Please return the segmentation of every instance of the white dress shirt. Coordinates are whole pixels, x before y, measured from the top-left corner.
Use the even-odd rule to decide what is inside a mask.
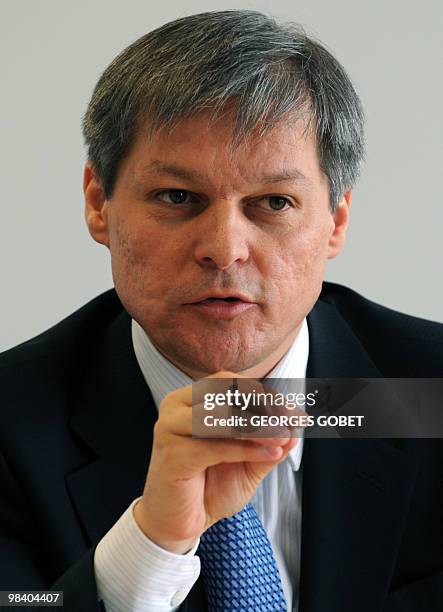
[[[104,601],[107,612],[173,612],[185,599],[200,573],[200,559],[195,554],[199,542],[185,555],[176,554],[162,549],[145,536],[138,526],[133,515],[136,499],[98,544],[95,552],[94,563],[99,598]],[[301,524],[301,472],[300,468],[303,446],[303,437],[284,461],[268,474],[257,489],[251,501],[263,524],[271,543],[281,579],[288,610],[296,611],[298,606],[298,595]],[[136,358],[158,409],[163,398],[173,390],[190,384],[194,382],[159,353],[138,323],[132,320],[132,338]],[[305,318],[298,336],[286,354],[269,374],[267,378],[305,378],[309,351],[309,337],[307,323]]]

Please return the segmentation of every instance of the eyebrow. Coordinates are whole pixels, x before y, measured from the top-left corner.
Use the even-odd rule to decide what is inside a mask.
[[[155,160],[142,169],[142,175],[151,174],[167,174],[174,177],[189,180],[194,180],[196,179],[203,180],[203,175],[197,171],[192,170],[181,166],[171,164],[167,164],[159,160]]]
[[[206,177],[201,173],[178,165],[165,163],[159,160],[155,160],[142,169],[142,176],[149,174],[166,174],[180,179],[189,180],[197,180],[204,181]],[[303,182],[311,185],[312,181],[296,168],[292,168],[286,171],[264,175],[256,182],[265,183],[296,182]]]
[[[302,172],[295,168],[291,168],[293,169],[284,172],[267,175],[264,175],[262,180],[267,183],[286,182],[284,181],[293,182],[302,182],[311,183],[311,179],[305,176]]]

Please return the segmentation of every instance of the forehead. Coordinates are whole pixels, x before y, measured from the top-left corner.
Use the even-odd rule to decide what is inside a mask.
[[[304,118],[296,120],[286,119],[261,134],[258,129],[244,137],[236,138],[233,120],[229,113],[213,121],[209,112],[202,112],[197,116],[177,122],[172,129],[159,131],[152,135],[140,132],[131,151],[123,163],[126,172],[135,180],[163,174],[176,174],[178,178],[189,179],[204,179],[209,177],[223,181],[263,182],[266,178],[271,182],[273,176],[280,180],[297,178],[301,181],[311,182],[322,181],[324,177],[319,164],[315,136]]]

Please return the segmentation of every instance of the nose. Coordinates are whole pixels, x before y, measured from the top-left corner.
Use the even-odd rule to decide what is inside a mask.
[[[250,223],[237,202],[224,199],[219,201],[211,203],[199,216],[197,230],[198,236],[194,254],[196,261],[202,266],[215,268],[219,270],[226,270],[235,263],[245,263],[249,257],[249,245]]]

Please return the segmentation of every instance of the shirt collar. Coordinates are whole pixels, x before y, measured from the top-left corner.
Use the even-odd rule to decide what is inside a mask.
[[[193,380],[169,361],[157,350],[144,330],[133,318],[131,330],[133,345],[136,358],[145,380],[151,391],[157,409],[165,396],[175,389],[192,384]],[[287,352],[266,378],[294,378],[305,379],[309,352],[309,335],[306,317],[302,324],[299,334]],[[293,470],[298,471],[301,462],[303,449],[303,439],[302,434],[299,442],[287,457]]]

